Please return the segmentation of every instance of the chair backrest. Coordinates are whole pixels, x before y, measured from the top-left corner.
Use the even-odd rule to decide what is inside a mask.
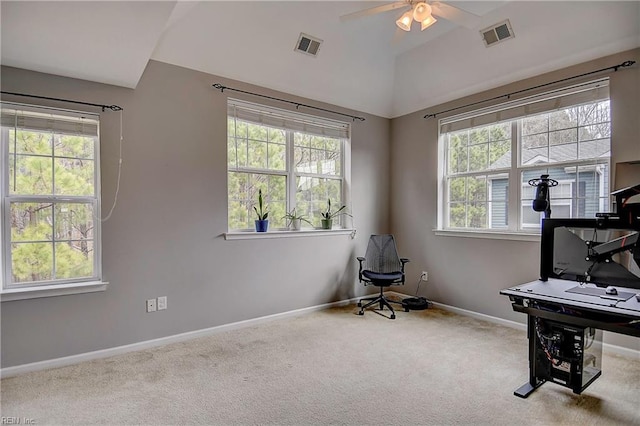
[[[402,267],[393,235],[387,234],[382,235],[371,235],[368,244],[363,265],[363,270],[367,270],[378,273],[391,273],[401,271]]]

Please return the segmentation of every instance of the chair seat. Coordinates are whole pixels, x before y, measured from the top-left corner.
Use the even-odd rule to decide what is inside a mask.
[[[362,273],[363,276],[373,282],[378,282],[376,281],[385,282],[392,282],[398,280],[402,278],[402,272],[384,273],[378,273],[368,270],[364,270]]]

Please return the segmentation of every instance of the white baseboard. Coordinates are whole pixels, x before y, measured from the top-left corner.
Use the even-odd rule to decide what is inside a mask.
[[[447,311],[485,321],[521,330],[526,332],[527,326],[525,324],[488,315],[436,302],[432,302],[434,306]],[[616,345],[605,343],[603,343],[603,351],[610,353],[627,357],[640,359],[640,351]],[[412,297],[401,293],[394,292],[399,298]]]
[[[354,303],[359,297],[346,300],[318,305],[261,317],[213,327],[169,336],[111,348],[37,362],[9,367],[0,369],[0,378],[6,378],[26,373],[67,366],[83,362],[147,349],[190,340],[196,338],[209,336],[219,333],[243,328],[279,319],[297,316],[308,313],[327,309],[332,307],[343,306]]]
[[[96,351],[48,360],[4,368],[0,369],[0,378],[5,378],[36,371],[67,366],[83,362],[147,349],[190,340],[196,338],[209,336],[219,333],[243,328],[283,318],[293,317],[312,312],[340,306],[344,306],[355,302],[366,295],[341,301],[323,304],[237,322],[160,338]],[[526,332],[526,325],[521,323],[500,318],[436,302],[431,302],[438,308],[458,314],[521,330]],[[640,351],[604,343],[602,350],[627,357],[640,357]],[[401,298],[412,297],[398,292],[388,292]]]

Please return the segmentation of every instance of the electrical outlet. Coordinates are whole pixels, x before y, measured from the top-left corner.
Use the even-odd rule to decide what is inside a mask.
[[[155,298],[153,299],[148,299],[146,302],[147,313],[148,312],[155,312],[156,310],[156,300]]]
[[[167,296],[157,297],[157,310],[163,310],[167,309]]]
[[[420,279],[422,281],[426,281],[424,282],[428,281],[428,272],[426,271],[422,271]]]

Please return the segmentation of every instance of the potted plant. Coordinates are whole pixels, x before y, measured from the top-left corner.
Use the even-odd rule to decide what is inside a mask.
[[[255,223],[256,232],[266,232],[268,228],[268,212],[264,209],[262,192],[259,188],[258,203],[258,208],[255,206],[253,206],[258,218]]]
[[[334,211],[330,210],[332,209],[330,197],[327,204],[327,209],[323,212],[321,212],[322,219],[321,224],[322,229],[332,229],[333,218],[337,217],[341,215],[345,215],[352,216],[345,211],[346,206],[342,205],[338,210]]]
[[[310,225],[312,225],[310,221],[306,219],[304,215],[296,213],[296,209],[294,208],[283,217],[287,222],[287,226],[288,228],[296,231],[301,229],[302,220]]]

